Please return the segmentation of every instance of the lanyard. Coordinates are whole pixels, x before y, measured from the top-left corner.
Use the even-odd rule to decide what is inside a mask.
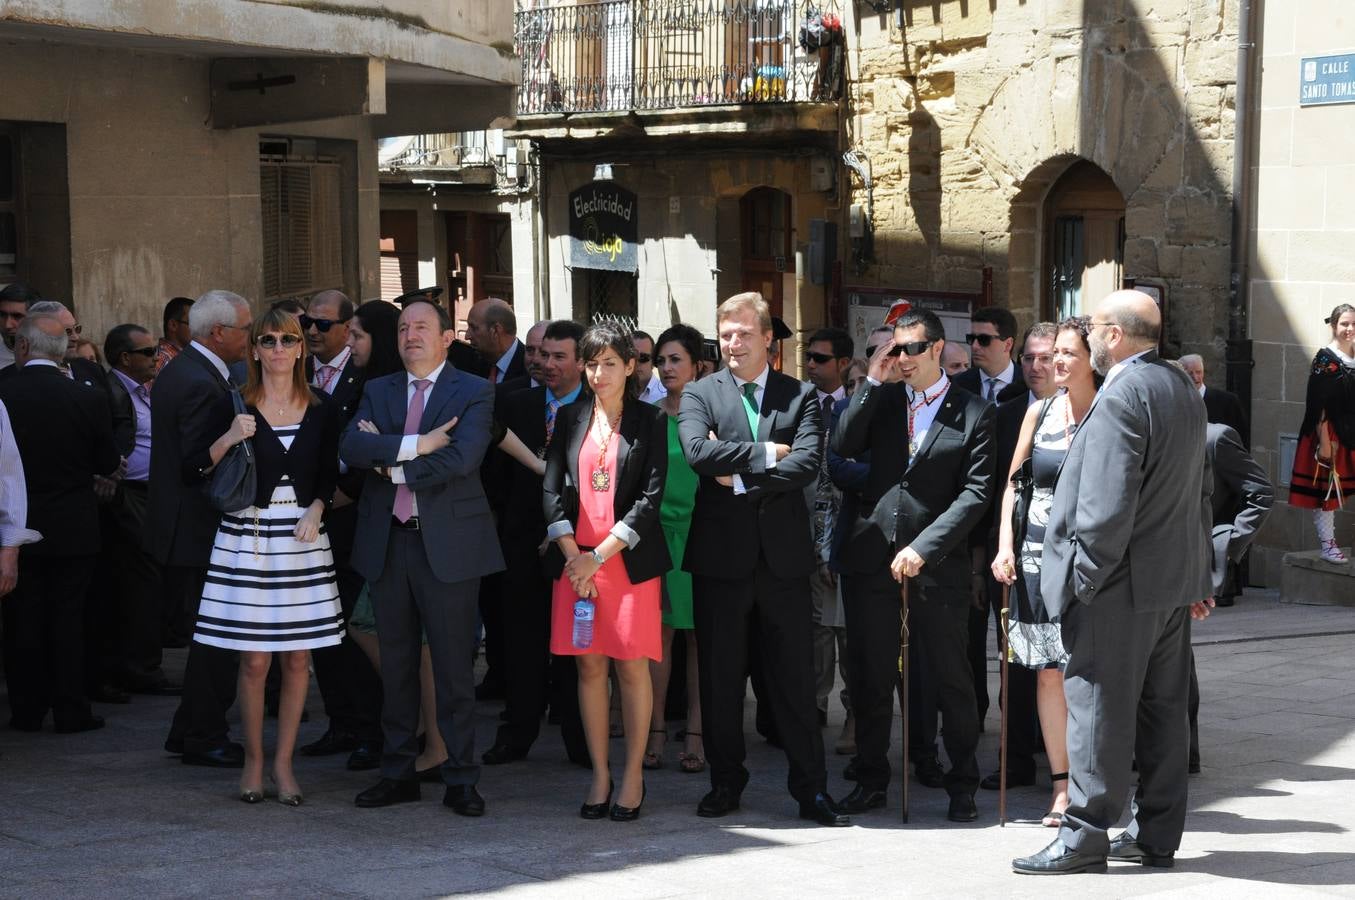
[[[918,445],[914,437],[916,417],[918,412],[923,408],[930,405],[945,394],[951,385],[949,379],[936,393],[929,396],[924,393],[918,393],[916,400],[909,402],[908,407],[908,423],[909,452],[910,458],[918,453]]]

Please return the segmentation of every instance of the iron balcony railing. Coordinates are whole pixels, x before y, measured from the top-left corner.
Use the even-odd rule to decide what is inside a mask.
[[[503,153],[501,132],[472,131],[468,132],[414,135],[403,138],[385,139],[379,155],[379,166],[384,169],[435,168],[451,169],[473,166],[493,165],[495,155]]]
[[[523,69],[518,101],[518,115],[607,111],[650,110],[734,104],[834,101],[840,94],[843,51],[842,33],[835,2],[800,0],[607,0],[569,4],[544,0],[518,0],[515,39]]]

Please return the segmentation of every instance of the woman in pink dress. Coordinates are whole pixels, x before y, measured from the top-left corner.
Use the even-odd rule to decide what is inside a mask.
[[[558,411],[546,466],[543,495],[548,538],[558,547],[546,557],[555,579],[552,603],[551,653],[577,656],[580,710],[593,768],[593,781],[579,813],[585,819],[636,820],[644,797],[642,764],[653,699],[648,663],[662,658],[660,578],[672,567],[658,514],[667,469],[667,421],[662,409],[639,401],[635,377],[636,351],[629,333],[611,324],[598,324],[588,330],[578,346],[592,394]],[[625,767],[615,798],[608,763],[609,728],[608,665],[614,662],[620,686],[626,739]],[[591,630],[576,627],[576,616],[589,601],[594,605]]]

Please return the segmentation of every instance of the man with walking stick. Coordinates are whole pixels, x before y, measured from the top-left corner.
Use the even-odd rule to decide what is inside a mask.
[[[913,309],[898,319],[891,344],[883,345],[871,359],[867,382],[854,394],[833,436],[833,450],[842,456],[862,458],[869,451],[870,469],[855,515],[839,525],[849,530],[841,560],[847,617],[850,689],[857,714],[856,788],[840,804],[846,811],[863,812],[884,806],[891,771],[887,756],[895,686],[904,680],[897,661],[914,651],[918,670],[926,672],[935,685],[950,765],[943,782],[950,797],[948,818],[962,823],[978,816],[973,797],[979,781],[975,750],[979,734],[973,679],[966,656],[970,571],[965,539],[988,505],[993,485],[993,406],[951,383],[939,365],[945,337],[940,320],[931,312]],[[901,602],[904,618],[900,643],[893,639]],[[917,635],[916,647],[910,647],[909,633]]]

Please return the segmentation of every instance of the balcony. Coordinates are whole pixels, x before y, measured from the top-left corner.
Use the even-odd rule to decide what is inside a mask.
[[[818,104],[834,114],[841,93],[844,43],[835,3],[809,0],[616,0],[571,4],[535,4],[530,8],[519,0],[514,40],[523,71],[518,93],[518,134],[544,136],[538,130],[564,117],[579,117],[584,122],[624,113],[643,124],[682,110],[699,120],[744,119],[758,116],[748,108]],[[807,29],[807,16],[816,17]]]
[[[526,172],[525,166],[519,165],[518,145],[505,139],[501,130],[478,131],[414,135],[381,139],[378,158],[381,181],[385,184],[444,184],[505,190],[518,187]]]

